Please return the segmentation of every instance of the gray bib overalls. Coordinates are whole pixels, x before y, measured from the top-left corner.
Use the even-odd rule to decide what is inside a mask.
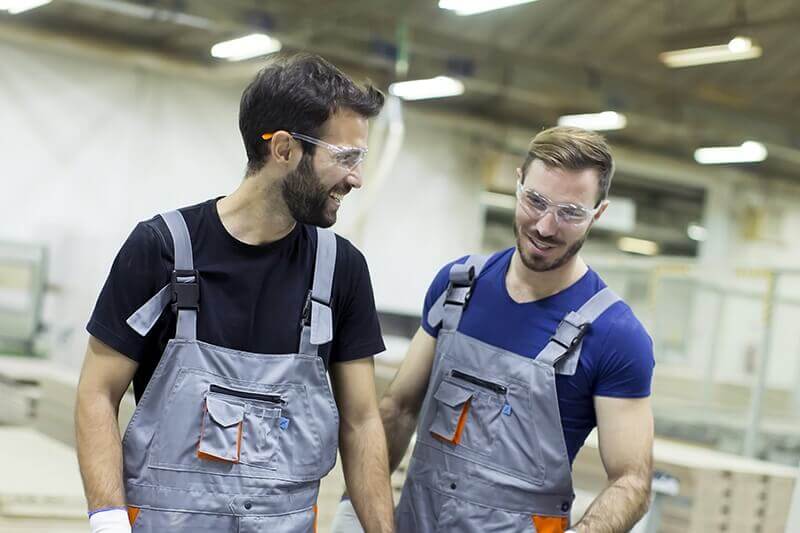
[[[582,339],[590,324],[620,298],[607,288],[597,293],[578,310],[567,314],[544,349],[533,359],[491,345],[456,331],[462,314],[468,305],[471,290],[488,257],[471,256],[465,264],[456,264],[450,270],[448,287],[429,311],[428,320],[431,326],[442,325],[437,338],[435,358],[417,429],[417,440],[397,513],[397,533],[431,533],[438,532],[483,533],[560,532],[567,528],[573,497],[571,471],[561,423],[555,377],[556,373],[574,374],[580,353]]]
[[[313,286],[306,301],[299,349],[294,354],[261,354],[236,351],[196,340],[198,304],[197,280],[189,234],[181,214],[175,211],[162,215],[174,240],[175,268],[171,282],[132,315],[127,323],[143,336],[148,332],[170,301],[178,314],[176,337],[170,340],[125,432],[123,442],[125,491],[133,519],[133,533],[178,531],[230,533],[304,533],[314,531],[319,480],[335,465],[338,441],[338,414],[318,347],[332,340],[331,290],[336,254],[335,234],[326,230],[318,230]],[[214,313],[210,307],[201,311]]]

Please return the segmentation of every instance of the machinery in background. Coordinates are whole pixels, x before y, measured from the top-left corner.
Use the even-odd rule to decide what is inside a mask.
[[[34,343],[38,335],[42,330],[42,316],[43,298],[46,284],[47,250],[43,245],[5,241],[0,241],[0,354],[19,355],[34,355]]]

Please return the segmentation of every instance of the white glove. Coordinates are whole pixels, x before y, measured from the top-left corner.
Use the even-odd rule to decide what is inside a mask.
[[[96,512],[91,515],[89,519],[91,529],[91,533],[131,533],[131,527],[127,511],[122,509],[109,509]]]
[[[338,506],[331,525],[331,533],[363,533],[363,529],[356,514],[350,499],[343,499]]]

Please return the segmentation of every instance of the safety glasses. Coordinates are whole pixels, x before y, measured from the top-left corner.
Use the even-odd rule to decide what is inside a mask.
[[[523,209],[530,215],[538,218],[543,216],[548,212],[552,212],[558,224],[562,225],[581,226],[587,223],[597,212],[599,207],[592,209],[576,204],[562,203],[554,203],[545,196],[530,188],[523,187],[522,183],[518,179],[517,184],[517,198]]]
[[[326,150],[330,153],[333,160],[340,168],[350,173],[362,163],[368,152],[368,148],[364,148],[345,146],[339,146],[327,143],[317,138],[294,132],[289,132],[292,138],[318,146]],[[270,140],[275,133],[266,133],[261,136],[266,141]]]

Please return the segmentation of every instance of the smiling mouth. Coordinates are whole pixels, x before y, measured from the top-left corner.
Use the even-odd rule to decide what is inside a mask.
[[[344,195],[344,193],[338,193],[332,192],[328,194],[329,198],[333,199],[337,206],[341,205]]]
[[[550,250],[556,247],[558,245],[546,243],[540,240],[530,236],[528,238],[537,250],[545,252]]]

